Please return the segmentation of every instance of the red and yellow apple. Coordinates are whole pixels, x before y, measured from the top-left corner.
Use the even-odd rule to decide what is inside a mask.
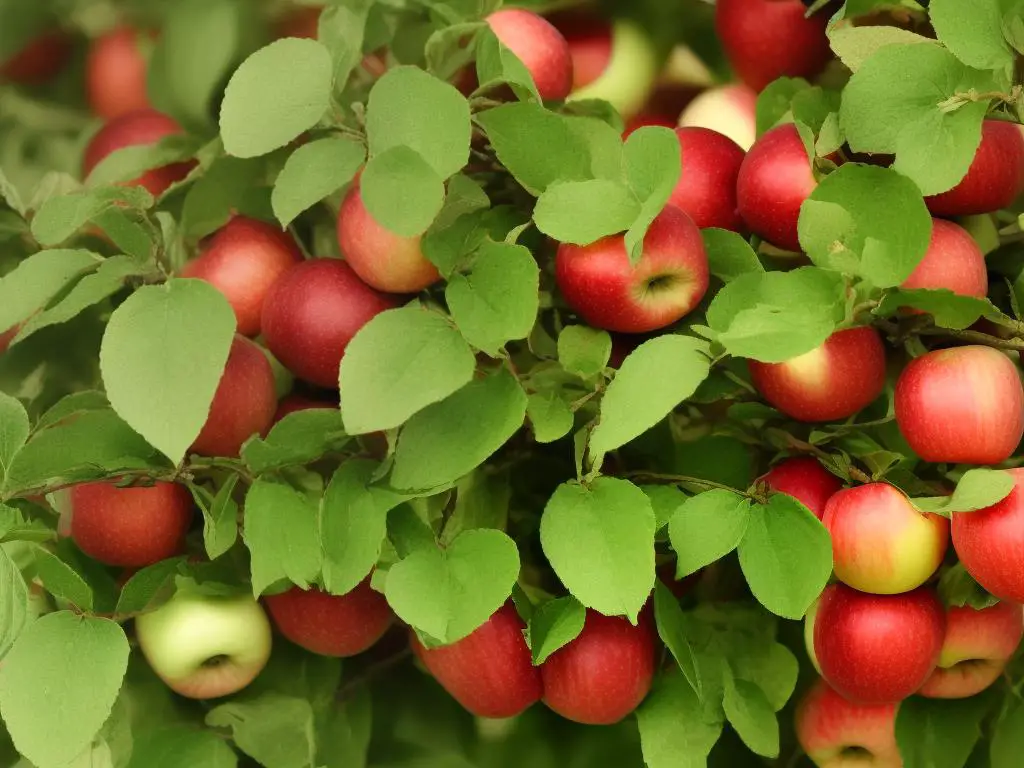
[[[818,680],[801,701],[796,712],[796,734],[801,747],[818,768],[902,768],[903,763],[895,735],[895,724],[898,708],[897,703],[859,704],[846,700],[823,680]]]
[[[546,101],[559,101],[565,99],[571,91],[573,82],[573,64],[568,44],[562,34],[547,20],[535,13],[522,9],[510,8],[497,11],[489,15],[486,20],[498,40],[521,60],[533,79],[540,97]]]
[[[141,30],[125,25],[113,29],[93,40],[90,46],[86,62],[86,88],[89,105],[94,113],[100,117],[109,120],[136,111],[150,109],[151,104],[147,91],[148,57],[145,48],[152,45],[155,33]]]
[[[743,149],[731,139],[709,128],[676,128],[681,150],[682,172],[668,202],[688,214],[699,228],[715,227],[739,232],[744,224],[738,212],[736,191],[738,175],[745,156]]]
[[[984,256],[974,238],[963,228],[952,222],[940,219],[933,219],[933,229],[928,249],[920,262],[901,287],[907,289],[947,289],[959,295],[984,298],[988,291],[988,275]]]
[[[825,469],[817,459],[807,456],[786,458],[774,466],[759,479],[772,491],[789,495],[795,498],[806,506],[819,520],[823,517],[828,500],[839,491],[843,483],[837,476]]]
[[[757,136],[756,113],[757,93],[744,84],[730,84],[709,89],[694,98],[681,113],[678,122],[681,127],[701,127],[710,129],[729,137],[747,152],[752,147]]]

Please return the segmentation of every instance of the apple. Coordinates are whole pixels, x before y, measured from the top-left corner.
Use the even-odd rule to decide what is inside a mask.
[[[86,88],[89,105],[95,114],[108,120],[133,112],[152,108],[147,91],[148,59],[146,48],[152,45],[155,33],[124,25],[111,30],[91,42],[86,62]]]
[[[808,609],[805,615],[804,620],[803,634],[805,649],[812,665],[816,672],[821,676],[821,668],[814,647],[814,640],[815,622],[820,602],[820,596]]]
[[[547,20],[535,13],[521,9],[503,9],[489,15],[486,21],[500,42],[520,59],[534,80],[539,95],[545,101],[557,101],[565,99],[572,89],[573,75],[573,64],[568,44],[560,32]]]
[[[642,112],[626,122],[622,136],[625,141],[632,133],[644,127],[662,127],[673,129],[677,127],[676,122],[667,116],[655,113]]]
[[[396,298],[376,291],[362,282],[348,264],[336,259],[322,258],[305,261],[292,267],[275,282],[266,296],[261,320],[263,336],[271,352],[296,376],[310,383],[327,388],[337,388],[340,363],[347,345],[359,330],[380,312],[399,306]]]
[[[668,204],[652,223],[644,239],[642,255],[635,267],[631,266],[623,235],[612,235],[586,246],[563,243],[558,248],[556,256],[556,282],[565,300],[588,324],[597,328],[625,333],[643,333],[663,328],[677,321],[694,309],[704,297],[709,285],[709,265],[699,229],[687,215],[674,206]]]
[[[862,592],[887,595],[909,592],[929,580],[941,564],[949,545],[950,531],[949,521],[940,515],[920,513],[902,492],[888,483],[876,482],[838,491],[827,503],[823,523],[831,534],[835,575],[842,582]]]
[[[954,513],[952,519],[952,543],[961,563],[975,580],[989,592],[1001,600],[1024,604],[1024,468],[1007,470],[1013,477],[1015,485],[1010,494],[1004,499],[989,507],[971,513]]]
[[[963,228],[954,223],[940,219],[933,219],[933,229],[928,249],[920,262],[901,287],[907,289],[946,289],[960,295],[984,298],[988,292],[988,275],[984,256],[974,238]]]
[[[812,79],[820,73],[833,57],[826,33],[827,17],[821,13],[806,17],[807,8],[798,0],[718,0],[715,7],[715,26],[730,64],[742,80],[753,89],[760,91],[776,79],[785,76]]]
[[[609,617],[587,608],[584,630],[578,637],[548,657],[541,666],[543,685],[543,701],[549,708],[569,720],[589,725],[610,725],[620,721],[636,709],[649,692],[657,663],[655,637],[649,614],[642,614],[636,627],[623,617]]]
[[[1024,633],[1024,610],[1020,604],[1003,601],[980,611],[968,606],[947,608],[947,630],[938,667],[918,693],[931,698],[965,698],[976,695],[990,686],[997,680],[1016,651]]]
[[[244,442],[253,435],[263,434],[270,425],[277,407],[276,388],[272,369],[266,356],[254,342],[237,334],[233,341],[227,362],[210,407],[208,418],[191,447],[192,451],[200,455],[219,457],[237,457]]]
[[[714,130],[732,139],[746,152],[754,145],[757,134],[756,119],[757,92],[742,84],[731,84],[709,89],[694,98],[681,114],[678,122],[681,127],[701,127]]]
[[[337,410],[339,406],[337,401],[331,401],[315,399],[300,394],[290,393],[280,400],[272,421],[272,426],[286,417],[291,414],[299,411],[313,409],[332,409]]]
[[[954,187],[946,192],[925,198],[925,202],[933,215],[947,217],[987,213],[1009,207],[1024,190],[1024,136],[1018,124],[990,119],[983,122],[980,145],[965,177]]]
[[[825,680],[843,697],[855,702],[870,704],[892,703],[901,701],[916,692],[933,672],[939,660],[945,633],[945,616],[942,604],[933,590],[924,587],[899,595],[874,595],[861,592],[837,582],[825,588],[814,622],[814,650]]]
[[[20,328],[20,325],[16,325],[1,333],[0,334],[0,354],[6,352],[10,344],[17,334]]]
[[[182,277],[202,279],[210,283],[225,295],[235,312],[238,333],[250,337],[260,335],[263,303],[270,288],[277,278],[292,266],[302,261],[302,253],[290,236],[276,227],[261,221],[236,215],[222,228],[214,234],[200,255],[185,265],[181,272]]]
[[[230,695],[248,686],[264,668],[270,656],[272,641],[271,626],[264,610],[251,595],[213,596],[179,591],[172,599],[154,611],[140,615],[135,620],[135,630],[141,651],[156,674],[176,693],[191,699],[209,699]]]
[[[384,596],[372,589],[367,578],[344,596],[332,595],[315,588],[305,590],[295,587],[283,593],[265,597],[264,602],[268,612],[279,632],[292,642],[316,654],[335,657],[350,657],[364,652],[376,643],[392,624],[394,616]]]
[[[911,361],[898,378],[895,389],[895,419],[903,436],[916,454],[924,461],[938,463],[996,464],[1006,460],[1014,453],[1024,433],[1024,391],[1016,366],[1001,352],[985,346],[963,346],[929,352]]]
[[[737,202],[740,214],[751,231],[779,248],[795,252],[801,251],[798,233],[798,221],[802,204],[806,201],[817,185],[807,150],[795,125],[788,123],[773,128],[758,138],[743,160],[737,180]]]
[[[0,63],[0,83],[5,81],[25,85],[40,85],[49,81],[62,71],[68,62],[73,51],[72,41],[65,32],[59,29],[54,29],[42,33],[31,40],[20,50],[5,61]]]
[[[802,699],[796,711],[796,732],[799,745],[818,768],[902,768],[903,763],[895,735],[895,724],[898,708],[897,703],[857,704],[846,700],[823,680],[818,680]]]
[[[742,221],[738,213],[736,191],[738,174],[745,157],[743,149],[727,136],[706,128],[680,127],[675,130],[681,146],[682,174],[668,201],[688,214],[699,228],[715,227],[739,232],[742,228]]]
[[[842,480],[824,468],[817,459],[807,456],[786,458],[774,466],[759,479],[772,491],[789,495],[795,498],[806,506],[819,520],[823,517],[827,501],[842,488]]]
[[[67,511],[70,518],[70,534],[78,547],[87,555],[107,565],[127,567],[144,567],[183,553],[186,533],[192,520],[194,505],[192,496],[184,485],[168,482],[157,482],[150,486],[121,487],[109,482],[92,482],[73,486],[69,489]]]
[[[885,348],[877,331],[870,327],[857,327],[834,332],[822,345],[811,351],[781,363],[765,363],[749,359],[748,365],[754,386],[769,403],[790,417],[803,422],[819,422],[843,420],[855,414],[873,402],[882,393],[886,378]]]
[[[541,671],[532,664],[532,657],[523,635],[525,625],[509,600],[482,625],[460,641],[444,646],[427,649],[415,634],[411,632],[411,645],[417,657],[443,688],[467,710],[478,717],[505,718],[518,715],[542,698]]]
[[[83,163],[83,178],[87,176],[104,158],[116,151],[126,147],[153,144],[168,136],[184,133],[183,129],[174,119],[154,110],[148,109],[125,114],[106,123],[93,137],[86,148]],[[153,196],[158,196],[174,183],[186,177],[195,164],[194,161],[175,163],[147,171],[138,178],[127,184],[144,186]]]
[[[420,236],[404,237],[393,233],[377,222],[366,208],[357,185],[353,185],[342,203],[337,220],[337,235],[340,248],[348,263],[363,282],[380,291],[398,294],[416,293],[442,279],[437,269],[422,253]]]

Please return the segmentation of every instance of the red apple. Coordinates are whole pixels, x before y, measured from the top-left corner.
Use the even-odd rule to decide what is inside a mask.
[[[798,221],[802,204],[806,201],[817,185],[807,151],[795,125],[788,123],[769,130],[756,141],[744,159],[737,179],[737,201],[740,214],[750,230],[777,247],[794,252],[801,251],[798,234]]]
[[[556,283],[567,303],[589,324],[597,328],[626,333],[643,333],[663,328],[677,321],[694,309],[705,295],[709,284],[709,267],[699,229],[687,215],[669,204],[655,219],[645,237],[642,256],[634,268],[630,263],[623,235],[613,235],[586,246],[564,243],[559,246],[556,257]]]
[[[1024,633],[1024,610],[1021,605],[1009,602],[1001,602],[989,608],[977,610],[969,606],[947,608],[947,630],[938,667],[918,693],[933,698],[965,698],[976,695],[990,686],[997,680],[1016,651]]]
[[[262,331],[269,349],[292,373],[310,383],[329,388],[337,388],[340,363],[347,345],[359,330],[379,313],[399,305],[395,298],[375,291],[361,281],[349,265],[340,260],[324,258],[305,261],[292,267],[273,284],[265,299],[262,317]]]
[[[26,85],[41,85],[54,78],[67,64],[72,53],[72,42],[66,33],[58,29],[54,29],[39,35],[30,41],[20,50],[4,62],[0,63],[0,82],[6,81]]]
[[[183,485],[160,481],[149,487],[118,487],[112,483],[95,482],[72,486],[69,495],[69,508],[71,516],[70,533],[77,546],[87,555],[107,565],[141,568],[182,553],[186,533],[193,517],[193,498]]]
[[[601,76],[609,65],[613,51],[612,24],[607,18],[585,10],[570,9],[550,15],[549,20],[566,39],[572,63],[573,80],[572,89],[577,90],[589,86]]]
[[[237,215],[214,235],[199,257],[187,263],[180,274],[185,277],[202,279],[210,283],[225,295],[235,312],[238,332],[246,336],[256,336],[260,333],[262,308],[266,296],[275,280],[292,266],[302,261],[302,254],[291,237],[278,228],[261,221]]]
[[[846,585],[837,583],[827,587],[822,596],[814,623],[814,650],[825,680],[840,694],[851,701],[871,704],[892,703],[903,700],[918,690],[935,669],[939,659],[945,632],[945,616],[942,605],[934,591],[924,588],[898,595],[873,595],[859,592]]]
[[[95,114],[108,120],[136,111],[149,109],[151,105],[147,92],[148,59],[144,47],[151,44],[156,33],[136,29],[130,26],[120,26],[95,39],[91,44],[86,62],[86,87],[89,104]]]
[[[895,417],[901,433],[918,456],[928,462],[995,464],[1008,459],[1015,451],[1024,433],[1024,391],[1016,366],[1001,352],[985,346],[963,346],[930,352],[910,362],[897,380],[895,391]]]
[[[622,135],[624,140],[628,138],[632,133],[644,127],[663,127],[672,129],[676,128],[676,122],[667,116],[659,114],[644,112],[627,121]]]
[[[823,680],[819,680],[802,699],[796,713],[796,731],[798,740],[805,753],[820,768],[902,768],[903,764],[895,734],[895,723],[898,707],[896,703],[870,704],[858,704],[847,701]]]
[[[819,348],[781,363],[767,363],[749,360],[748,365],[754,385],[769,403],[792,418],[806,422],[838,421],[852,416],[873,402],[881,393],[885,385],[886,373],[885,349],[879,334],[871,327],[858,327],[834,332]]]
[[[540,97],[546,101],[563,100],[570,94],[573,81],[573,64],[565,38],[550,22],[533,12],[521,9],[502,9],[487,17],[487,22],[500,42],[520,59],[533,78]]]
[[[818,460],[812,457],[795,457],[785,459],[770,469],[761,479],[772,491],[790,495],[802,503],[820,520],[823,516],[827,502],[842,486],[842,480],[822,466]]]
[[[743,225],[738,212],[736,192],[737,178],[746,153],[731,139],[708,128],[681,128],[675,129],[681,146],[682,166],[681,176],[668,201],[687,213],[699,228],[715,227],[739,232]]]
[[[272,369],[266,356],[256,344],[243,336],[235,336],[225,369],[213,399],[207,420],[191,448],[196,454],[219,457],[237,457],[244,442],[253,435],[263,434],[271,423],[277,406],[276,390]]]
[[[827,503],[823,521],[832,538],[834,570],[837,578],[848,585],[863,592],[888,595],[911,591],[929,580],[941,564],[949,544],[949,521],[940,515],[920,513],[904,494],[892,485],[878,482],[838,491]]]
[[[314,409],[338,409],[338,403],[324,400],[319,400],[292,393],[281,399],[273,418],[272,425],[280,421],[290,414],[300,411]]]
[[[988,275],[984,256],[973,237],[964,229],[956,224],[940,219],[933,219],[933,230],[928,249],[916,268],[901,287],[908,289],[947,289],[960,295],[984,298],[988,291]]]
[[[19,331],[20,325],[16,325],[1,333],[0,334],[0,354],[6,352],[9,346]]]
[[[655,636],[648,614],[641,615],[638,626],[621,617],[608,617],[588,608],[583,631],[577,638],[551,655],[541,666],[545,705],[564,717],[583,724],[606,725],[618,722],[634,711],[650,690],[656,666]]]
[[[480,627],[466,637],[450,645],[428,649],[411,632],[411,645],[418,658],[441,685],[466,709],[478,717],[505,718],[520,714],[542,697],[541,671],[533,666],[531,654],[523,635],[524,624],[511,602],[507,602]]]
[[[946,217],[988,213],[1009,207],[1024,189],[1024,136],[1019,125],[1011,122],[995,120],[985,120],[982,125],[981,142],[965,178],[949,191],[925,198],[925,202],[933,215]]]
[[[679,125],[683,127],[702,127],[714,130],[732,139],[745,151],[750,149],[754,143],[757,135],[756,124],[756,111],[757,93],[745,85],[739,84],[731,84],[710,89],[699,95],[685,108],[679,118]]]

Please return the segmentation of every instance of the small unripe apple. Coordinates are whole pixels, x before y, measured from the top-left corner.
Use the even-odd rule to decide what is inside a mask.
[[[709,129],[680,127],[675,130],[680,143],[682,170],[680,178],[668,201],[688,214],[699,228],[715,227],[740,232],[743,223],[738,211],[736,191],[738,175],[746,154],[741,147],[728,137]]]
[[[976,242],[966,230],[954,223],[940,219],[933,219],[933,229],[928,249],[920,262],[901,287],[907,289],[947,289],[959,295],[984,298],[988,291],[988,275],[984,256]]]
[[[89,104],[94,114],[109,120],[128,113],[152,108],[147,92],[148,59],[144,48],[152,43],[155,33],[141,30],[126,25],[115,28],[92,41],[86,61],[86,87]]]
[[[823,516],[827,502],[843,486],[840,478],[825,469],[817,459],[810,456],[786,458],[771,468],[761,479],[771,490],[792,496],[802,503],[820,520]]]
[[[732,139],[746,152],[754,145],[757,134],[756,119],[757,93],[745,85],[739,84],[732,84],[709,89],[697,96],[682,112],[678,120],[680,127],[701,127],[714,130]]]
[[[51,80],[65,68],[72,54],[72,42],[64,30],[54,29],[43,33],[32,39],[20,50],[5,61],[0,63],[0,82],[10,82],[25,85],[41,85]]]
[[[898,707],[896,703],[870,704],[857,704],[846,700],[823,680],[819,680],[808,692],[798,706],[796,717],[797,739],[808,757],[820,768],[904,768],[895,734],[895,723]]]
[[[551,23],[537,14],[527,10],[511,8],[497,11],[487,17],[486,21],[500,42],[520,59],[533,78],[539,95],[544,101],[557,101],[565,99],[572,89],[573,73],[573,64],[565,38]]]

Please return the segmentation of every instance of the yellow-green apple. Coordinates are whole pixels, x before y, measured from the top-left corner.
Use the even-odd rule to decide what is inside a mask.
[[[933,229],[928,249],[920,262],[901,287],[908,289],[947,289],[959,295],[984,298],[988,291],[988,275],[984,256],[975,239],[963,228],[954,223],[940,219],[933,219]]]
[[[5,61],[0,62],[0,82],[10,82],[25,85],[40,85],[49,81],[62,71],[68,62],[73,51],[72,41],[64,31],[59,29],[51,29],[35,37]]]
[[[835,332],[820,346],[809,352],[781,363],[767,363],[749,360],[748,365],[754,385],[769,403],[792,418],[806,422],[820,422],[846,419],[873,402],[883,392],[886,376],[885,349],[878,332],[869,327],[858,327]]]
[[[821,675],[821,668],[814,647],[814,632],[815,622],[820,602],[820,596],[808,609],[805,615],[803,632],[805,648],[809,659],[816,672]]]
[[[673,205],[667,205],[652,223],[644,239],[641,258],[635,266],[631,266],[623,235],[608,236],[586,246],[564,243],[559,246],[556,257],[556,282],[564,300],[589,324],[597,328],[625,333],[644,333],[665,327],[677,321],[694,309],[705,295],[709,284],[709,265],[699,230],[690,217]]]
[[[271,286],[281,274],[302,260],[302,254],[292,238],[278,228],[258,220],[242,216],[236,216],[214,234],[199,256],[187,263],[180,273],[183,277],[203,279],[216,287],[228,300],[235,312],[238,333],[252,338],[260,334],[263,303]]]
[[[110,482],[92,482],[73,486],[67,495],[67,512],[70,517],[70,534],[78,547],[87,555],[107,565],[129,567],[144,567],[177,555],[183,551],[185,535],[192,521],[194,505],[191,494],[183,485],[167,482],[157,482],[149,486],[119,487]]]
[[[683,127],[701,127],[714,130],[734,140],[745,152],[752,147],[757,136],[756,119],[757,93],[745,85],[736,83],[712,88],[700,94],[684,109],[679,118],[679,125]]]
[[[363,282],[380,291],[398,294],[416,293],[438,281],[441,277],[435,266],[422,254],[420,236],[404,237],[390,231],[376,221],[365,206],[358,185],[353,185],[342,203],[337,220],[337,234],[339,245],[346,260]]]
[[[151,108],[151,104],[147,91],[148,55],[146,51],[152,44],[155,33],[124,25],[115,28],[98,37],[91,42],[86,61],[86,89],[89,105],[94,113],[104,119],[109,120],[128,113]]]
[[[568,44],[562,34],[547,20],[535,13],[522,9],[509,8],[496,11],[487,17],[486,21],[500,42],[519,58],[531,75],[541,98],[546,101],[564,100],[572,90],[573,74],[573,64]]]
[[[933,590],[925,587],[899,595],[876,595],[860,592],[844,584],[836,583],[825,588],[814,622],[814,649],[823,677],[842,696],[854,702],[874,704],[899,702],[916,692],[936,668],[945,636],[945,615],[942,604]]]
[[[831,534],[835,575],[841,581],[859,591],[886,595],[899,594],[913,590],[929,580],[941,564],[949,545],[950,531],[949,520],[938,515],[919,512],[902,492],[888,483],[876,482],[841,490],[830,498],[822,521]]]
[[[995,464],[1006,460],[1014,453],[1024,433],[1024,392],[1017,367],[1002,353],[989,347],[973,345],[931,351],[911,361],[898,378],[895,389],[895,418],[901,432],[918,457],[928,462]]]
[[[348,264],[336,259],[320,258],[306,261],[292,267],[273,284],[265,299],[261,322],[263,336],[271,352],[296,376],[310,383],[327,388],[337,389],[340,363],[347,345],[359,330],[379,313],[398,306],[396,298],[379,292],[364,284]]]
[[[984,609],[978,610],[968,606],[948,608],[946,634],[938,667],[918,693],[929,698],[966,698],[977,694],[991,686],[1000,676],[1019,646],[1024,630],[1024,610],[1020,604],[1003,601]]]
[[[682,170],[679,180],[669,198],[669,202],[688,214],[699,228],[715,227],[739,232],[743,225],[737,206],[736,188],[739,171],[746,154],[739,145],[724,135],[709,129],[680,127],[675,130],[680,143]]]
[[[986,213],[1009,207],[1024,189],[1024,134],[1016,123],[997,120],[985,120],[982,125],[981,142],[965,177],[954,187],[947,192],[924,198],[928,208],[934,215],[946,217]]]
[[[786,458],[774,466],[759,479],[772,491],[789,495],[795,498],[806,506],[819,520],[823,517],[827,501],[842,487],[842,481],[836,476],[823,467],[817,459],[807,456]]]
[[[812,79],[823,70],[833,56],[826,33],[827,17],[821,13],[808,17],[806,13],[807,9],[799,0],[717,0],[715,15],[715,25],[730,64],[741,79],[752,88],[759,91],[778,78],[785,76]]]
[[[750,231],[778,247],[793,252],[801,251],[798,233],[798,223],[801,207],[817,185],[808,153],[795,124],[787,123],[769,130],[756,140],[744,159],[737,180],[737,202],[740,214]]]
[[[895,724],[898,708],[898,703],[860,704],[846,700],[823,680],[818,680],[799,703],[796,714],[796,734],[801,747],[818,768],[902,768],[903,764],[895,734]]]
[[[520,714],[540,699],[542,694],[541,671],[532,664],[532,657],[523,635],[525,625],[510,600],[478,628],[461,640],[445,646],[426,648],[412,632],[410,641],[416,655],[441,686],[467,710],[478,717],[505,718]]]
[[[1024,603],[1024,468],[1007,470],[1013,477],[1014,487],[1007,497],[991,506],[974,512],[954,513],[952,521],[952,543],[961,563],[975,580],[990,593],[1004,601]]]
[[[172,599],[154,611],[140,615],[134,622],[137,639],[144,656],[156,674],[176,693],[191,699],[209,699],[227,696],[248,686],[264,668],[270,656],[272,641],[271,625],[263,609],[251,595],[215,596],[179,591]]]
[[[635,626],[623,617],[608,617],[588,608],[583,631],[579,636],[547,658],[541,666],[544,702],[550,709],[570,720],[589,725],[607,725],[619,722],[635,710],[649,692],[656,667],[655,634],[649,612],[644,612]]]

